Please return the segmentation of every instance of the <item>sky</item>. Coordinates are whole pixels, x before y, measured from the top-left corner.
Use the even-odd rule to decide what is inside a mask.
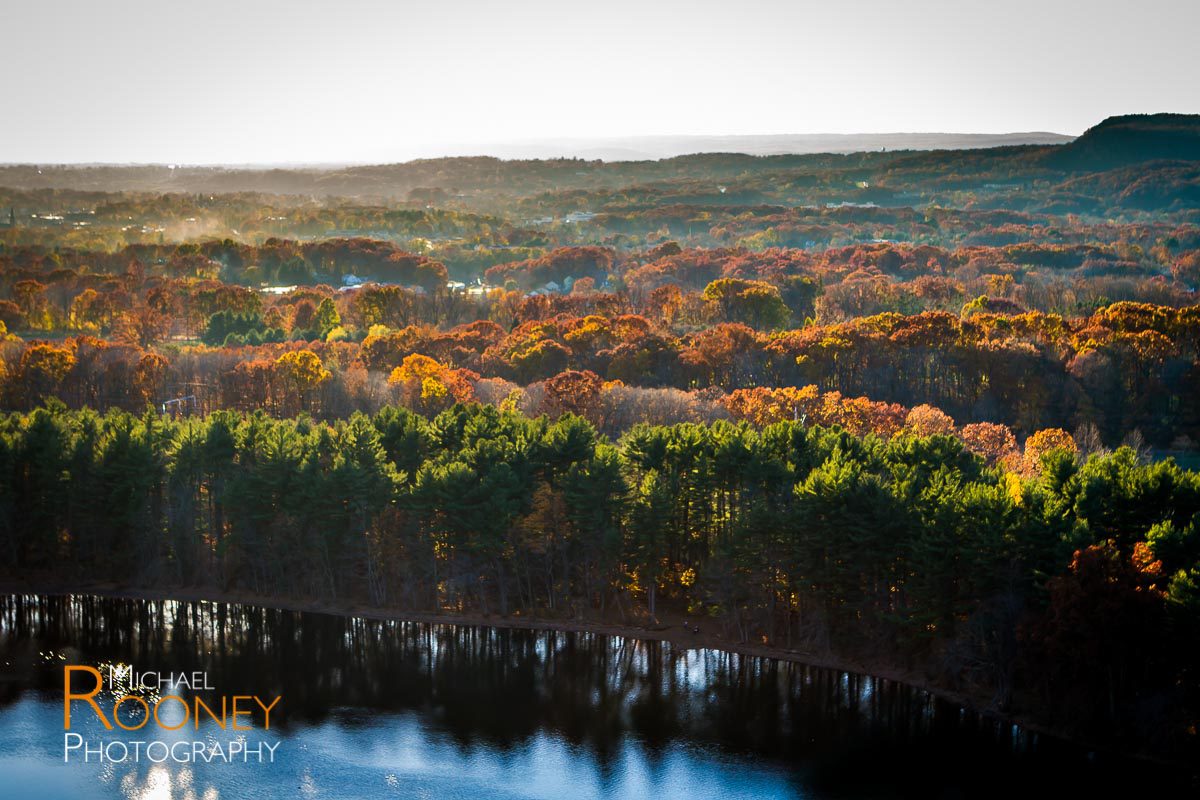
[[[1194,35],[1200,28],[1200,3],[1195,0],[1080,0],[735,0],[435,0],[202,0],[0,0],[0,162],[141,162],[199,164],[386,162],[499,142],[643,135],[926,132],[1080,132],[1109,115],[1163,111],[1200,113]]]

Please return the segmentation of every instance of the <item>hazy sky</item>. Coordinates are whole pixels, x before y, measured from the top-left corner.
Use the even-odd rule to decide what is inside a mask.
[[[81,161],[215,163],[399,160],[449,145],[559,137],[603,137],[629,135],[928,131],[993,132],[1044,130],[1075,134],[1111,114],[1155,111],[1200,112],[1195,36],[1200,24],[1198,0],[1079,1],[1055,0],[735,0],[553,0],[332,0],[318,3],[301,0],[0,0],[0,162]]]

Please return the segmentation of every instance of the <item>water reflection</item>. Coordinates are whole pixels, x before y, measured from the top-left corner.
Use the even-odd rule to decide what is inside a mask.
[[[138,601],[80,597],[0,596],[0,775],[12,769],[48,788],[41,796],[154,798],[281,797],[673,797],[984,796],[1023,787],[1077,791],[1092,784],[1110,789],[1136,772],[1121,762],[1089,756],[1073,747],[976,715],[894,682],[766,659],[583,633],[542,632],[368,620],[209,603]],[[273,764],[61,765],[62,664],[118,661],[165,673],[204,670],[221,692],[285,698],[273,714],[271,736],[283,741]],[[211,725],[180,736],[227,735]]]

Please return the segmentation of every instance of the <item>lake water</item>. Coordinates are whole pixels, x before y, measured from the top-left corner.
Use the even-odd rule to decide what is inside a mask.
[[[895,682],[772,660],[610,636],[378,621],[211,603],[136,601],[83,597],[0,596],[0,798],[125,798],[129,800],[215,800],[219,798],[629,798],[772,798],[1021,796],[1036,791],[1073,796],[1089,791],[1142,793],[1162,771],[1097,754],[969,712]],[[73,704],[72,731],[89,744],[133,748],[133,742],[163,741],[137,761],[64,759],[63,666],[115,663],[171,675],[203,671],[212,690],[163,689],[190,702],[195,694],[216,708],[222,695],[282,696],[266,728],[237,733],[209,718],[177,729],[107,730],[82,700]],[[233,740],[272,759],[220,759]],[[160,721],[171,726],[183,719],[178,705],[165,703]],[[127,703],[123,715],[130,728],[140,721],[137,703]],[[106,714],[118,696],[106,690],[95,698]],[[178,742],[180,758],[150,759]]]

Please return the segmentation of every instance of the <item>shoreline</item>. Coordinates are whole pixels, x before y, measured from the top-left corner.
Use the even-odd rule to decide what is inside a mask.
[[[34,588],[20,581],[0,580],[0,594],[28,594],[48,596],[89,595],[111,599],[156,601],[203,602],[254,606],[292,612],[311,613],[384,621],[576,633],[588,633],[646,641],[664,642],[685,650],[714,650],[861,675],[902,684],[990,719],[1018,726],[1031,733],[1047,736],[1090,751],[1102,752],[1149,763],[1189,769],[1188,763],[1087,741],[1022,715],[996,710],[984,697],[940,687],[919,673],[885,664],[869,664],[829,653],[822,654],[770,645],[736,642],[711,631],[687,632],[681,624],[648,626],[628,623],[452,612],[418,612],[346,602],[308,601],[243,592],[226,592],[187,587],[174,590],[137,588],[108,583],[57,585],[51,588]]]

